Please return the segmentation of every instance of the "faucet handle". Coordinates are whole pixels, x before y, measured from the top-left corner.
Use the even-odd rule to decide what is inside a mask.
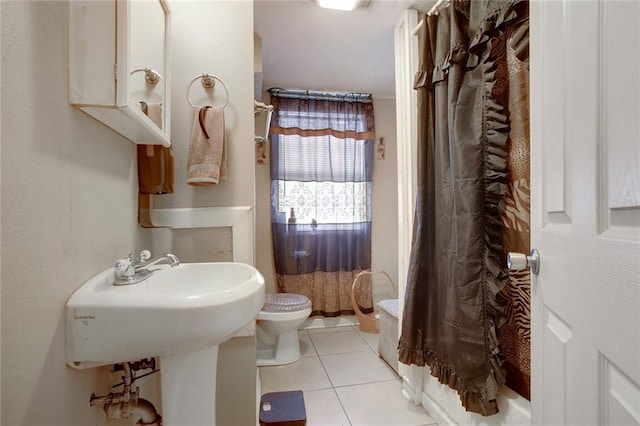
[[[151,253],[150,251],[145,249],[141,251],[137,259],[138,261],[143,262],[150,259],[151,257]]]
[[[132,266],[132,262],[131,257],[121,259],[117,260],[114,266],[116,271],[116,275],[123,277],[132,275],[134,272]]]
[[[130,265],[131,261],[129,258],[124,258],[116,261],[115,265],[114,265],[116,270],[120,272],[121,272],[127,269],[128,266]]]

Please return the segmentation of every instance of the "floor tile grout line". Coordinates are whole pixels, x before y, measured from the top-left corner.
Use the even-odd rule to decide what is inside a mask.
[[[306,334],[311,345],[315,354],[315,356],[319,356],[317,349],[309,333],[306,333]],[[310,357],[309,355],[308,357]]]
[[[355,332],[358,333],[358,329],[354,328],[354,326],[342,326],[340,327],[332,327],[332,331],[326,331],[327,329],[318,328],[310,329],[299,329],[299,331],[302,330],[306,331],[309,335],[333,334],[338,333]]]
[[[379,355],[377,351],[377,348],[373,348],[369,343],[363,336],[364,335],[376,335],[379,340],[379,333],[367,333],[363,331],[361,331],[358,326],[357,328],[354,324],[354,326],[352,326],[362,341],[377,355]]]
[[[334,389],[334,393],[335,392],[335,388],[331,379],[321,358],[317,348],[311,337],[312,336],[308,336],[310,337],[309,339],[316,353],[316,356],[322,367],[327,379],[331,385],[332,389]]]
[[[333,382],[329,374],[323,361],[322,357],[318,351],[317,348],[313,342],[311,335],[309,335],[311,342],[315,349],[317,354],[318,360],[319,360],[326,375],[332,387],[332,391],[334,394],[341,408],[344,415],[347,420],[349,426],[353,425],[352,421],[345,407],[343,402],[337,392],[336,387]],[[370,348],[366,341],[360,337],[358,333],[356,333],[365,343],[366,347]],[[338,354],[327,354],[330,355],[341,355],[340,353]],[[359,352],[366,352],[364,351],[356,351]],[[350,351],[346,353],[351,353]],[[353,328],[353,326],[350,327]]]
[[[318,355],[318,359],[329,382],[334,390],[335,390],[335,387],[333,382],[320,355]]]
[[[319,356],[330,356],[341,355],[357,353],[368,353],[370,350],[370,348],[366,348],[368,349],[358,350],[353,350],[341,352],[332,353],[320,354],[318,353]],[[378,355],[374,353],[376,356]]]
[[[319,353],[315,343],[314,342],[311,336],[309,334],[309,340],[315,352],[316,356],[320,357],[318,356],[320,355]],[[325,372],[326,374],[326,371]]]
[[[395,378],[392,380],[380,380],[372,382],[369,382],[339,386],[335,386],[326,368],[322,358],[324,356],[341,355],[350,353],[367,352],[367,349],[362,351],[356,351],[339,353],[333,354],[321,355],[318,353],[318,358],[332,387],[332,391],[333,391],[348,422],[350,426],[354,424],[346,408],[337,391],[338,388],[342,388],[360,386],[371,384],[386,382],[399,381]],[[377,352],[372,349],[359,333],[356,333],[365,344],[366,347],[374,353],[374,355],[382,361]],[[311,339],[313,345],[313,340]],[[317,353],[317,347],[316,350]]]
[[[343,330],[335,330],[339,333],[349,329],[355,330],[361,341],[365,343],[365,347],[372,351],[376,359],[380,362],[393,374],[393,378],[389,379],[382,379],[369,382],[348,384],[336,386],[329,375],[323,358],[358,353],[367,353],[366,349],[354,351],[340,352],[332,354],[326,354],[322,355],[318,353],[318,349],[313,340],[313,336],[326,333],[309,333],[308,330],[300,329],[298,331],[302,331],[301,336],[305,336],[312,347],[308,348],[316,352],[304,358],[316,357],[320,364],[324,372],[329,386],[324,386],[317,389],[309,389],[306,391],[320,391],[331,390],[337,400],[349,426],[353,426],[352,419],[339,395],[338,390],[352,388],[360,386],[374,385],[384,383],[401,382],[401,378],[395,372],[378,353],[377,348],[374,348],[357,329],[357,325],[351,325],[346,327],[339,327]],[[428,423],[420,426],[437,426],[437,423]]]
[[[357,333],[356,333],[361,340],[361,341],[364,345],[366,349],[358,350],[350,350],[342,352],[330,353],[324,354],[320,354],[316,345],[313,340],[313,336],[309,335],[310,340],[316,351],[316,352],[319,356],[334,355],[345,354],[350,353],[365,352],[369,350],[373,351],[376,356],[378,356],[377,351],[374,351],[368,343]],[[324,333],[316,333],[319,334],[326,334]]]
[[[348,422],[348,426],[352,426],[352,422],[343,403],[338,394],[329,374],[321,357],[319,354],[316,355],[331,386],[331,388],[325,388],[331,390],[335,396]],[[311,338],[310,341],[317,353],[317,349]]]
[[[335,387],[334,386],[332,390],[341,407],[344,414],[350,426],[351,425],[353,424],[345,407],[337,392]]]
[[[401,381],[395,378],[394,379],[388,380],[377,380],[370,382],[359,383],[353,384],[334,386],[333,385],[333,389],[338,389],[352,387],[369,385],[376,384],[391,382],[399,382]]]

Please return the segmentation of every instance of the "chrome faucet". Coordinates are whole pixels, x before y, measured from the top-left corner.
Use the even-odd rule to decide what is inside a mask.
[[[179,260],[174,254],[168,253],[163,254],[152,259],[144,258],[147,257],[142,255],[147,253],[150,258],[150,254],[148,250],[144,250],[141,255],[137,261],[133,263],[136,272],[146,270],[150,267],[157,264],[167,264],[172,267],[176,266],[180,264]]]
[[[142,281],[151,276],[156,269],[148,269],[153,266],[160,264],[168,264],[171,268],[180,264],[179,259],[174,255],[170,253],[163,254],[150,260],[151,254],[148,250],[143,250],[134,262],[131,255],[126,258],[118,260],[115,264],[115,278],[114,285],[123,285],[134,284]]]

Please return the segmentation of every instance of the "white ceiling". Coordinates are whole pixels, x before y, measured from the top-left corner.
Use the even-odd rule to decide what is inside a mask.
[[[254,31],[262,38],[263,88],[277,87],[295,89],[371,93],[378,97],[395,98],[394,57],[394,26],[398,21],[404,9],[415,5],[415,0],[374,0],[368,9],[349,12],[323,9],[306,0],[254,0]],[[423,5],[434,1],[422,0]]]

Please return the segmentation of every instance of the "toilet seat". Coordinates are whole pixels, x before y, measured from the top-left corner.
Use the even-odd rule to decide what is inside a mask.
[[[300,311],[311,308],[311,301],[306,296],[298,294],[288,293],[280,293],[276,294],[265,294],[265,301],[262,310],[264,312],[269,312],[280,313]]]

